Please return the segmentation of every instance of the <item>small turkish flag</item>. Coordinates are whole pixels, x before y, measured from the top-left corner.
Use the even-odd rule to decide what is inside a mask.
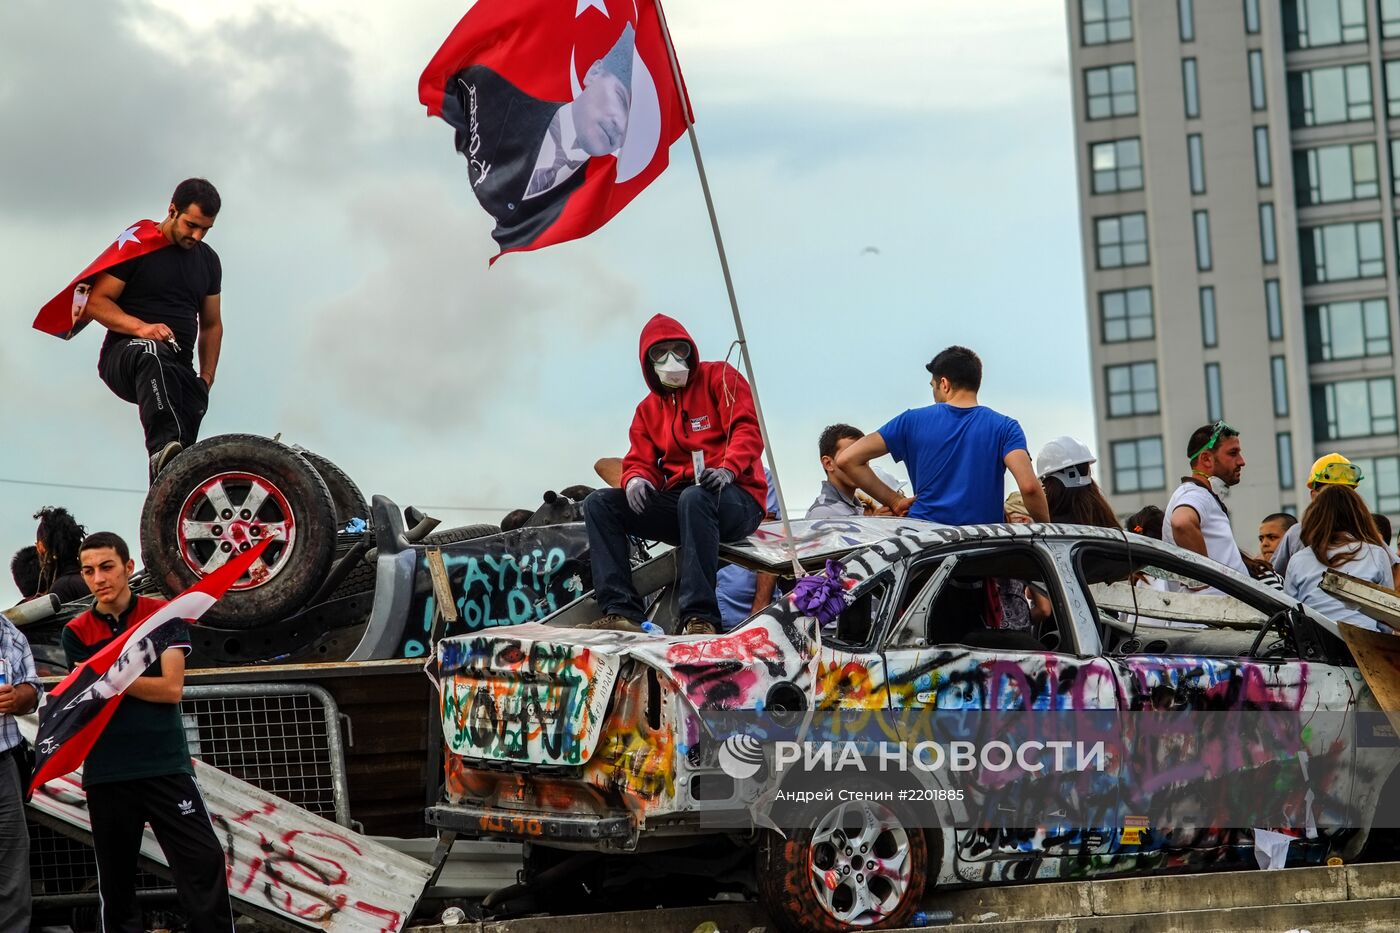
[[[685,89],[677,88],[654,0],[478,0],[448,37],[420,77],[419,96],[431,116],[439,116],[456,129],[456,147],[467,160],[473,193],[496,222],[492,235],[504,252],[534,249],[585,236],[611,219],[668,166],[669,146],[686,131]]]
[[[140,220],[125,230],[63,290],[56,295],[41,308],[33,323],[34,328],[66,340],[76,335],[88,322],[86,306],[91,285],[98,274],[122,262],[154,251],[172,244],[153,220]]]

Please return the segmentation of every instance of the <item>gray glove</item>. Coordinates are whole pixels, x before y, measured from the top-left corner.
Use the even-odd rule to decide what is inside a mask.
[[[654,484],[641,477],[633,477],[627,484],[625,490],[626,499],[629,506],[634,513],[639,515],[643,513],[655,491]]]
[[[707,468],[701,474],[698,479],[699,484],[709,490],[718,494],[722,492],[723,488],[733,482],[735,478],[734,472],[726,468]]]

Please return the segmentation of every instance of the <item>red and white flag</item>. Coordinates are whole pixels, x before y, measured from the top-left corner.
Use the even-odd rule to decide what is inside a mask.
[[[448,37],[420,77],[419,96],[431,116],[439,116],[456,129],[456,147],[467,160],[471,187],[482,207],[497,221],[492,235],[504,252],[534,249],[585,236],[611,219],[668,166],[670,145],[686,131],[685,89],[677,88],[654,0],[478,0]]]
[[[176,622],[194,622],[246,573],[275,536],[268,536],[168,602],[85,661],[49,693],[39,712],[39,723],[35,746],[35,767],[29,793],[49,781],[74,771],[82,764],[124,696],[124,691],[156,661],[179,628]]]
[[[114,241],[67,286],[41,308],[32,325],[36,329],[66,340],[76,335],[88,322],[86,306],[91,285],[98,274],[120,263],[171,245],[171,241],[161,232],[157,223],[150,220],[140,220],[121,232]]]

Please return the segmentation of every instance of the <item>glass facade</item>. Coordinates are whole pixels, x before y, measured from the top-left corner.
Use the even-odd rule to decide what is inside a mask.
[[[1342,439],[1395,434],[1397,427],[1393,376],[1339,381],[1312,386],[1312,402],[1315,439],[1318,443]]]
[[[1277,244],[1274,205],[1269,202],[1259,204],[1259,215],[1261,254],[1262,262],[1271,263],[1277,262]]]
[[[1246,33],[1251,34],[1257,34],[1260,30],[1260,23],[1259,0],[1244,0],[1244,16]]]
[[[1223,393],[1221,377],[1220,363],[1205,363],[1205,387],[1207,420],[1212,422],[1224,419]]]
[[[1194,16],[1194,5],[1193,0],[1178,0],[1179,36],[1182,42],[1191,42],[1195,41]]]
[[[1278,482],[1281,489],[1287,490],[1292,488],[1295,484],[1292,437],[1291,432],[1284,432],[1276,433],[1276,449],[1278,473]]]
[[[1148,248],[1146,214],[1140,212],[1095,219],[1095,227],[1098,268],[1113,268],[1146,264],[1148,260]]]
[[[1103,342],[1113,343],[1152,338],[1155,336],[1151,290],[1148,286],[1130,289],[1100,292],[1100,308]]]
[[[1136,137],[1093,144],[1090,148],[1093,193],[1100,194],[1137,190],[1143,188],[1143,177],[1140,140]]]
[[[1350,458],[1362,469],[1364,480],[1356,489],[1372,510],[1384,514],[1394,515],[1400,508],[1400,457],[1391,456],[1368,458]]]
[[[1376,298],[1356,301],[1341,301],[1306,307],[1305,314],[1309,363],[1317,363],[1374,356],[1390,355],[1391,349],[1389,314],[1386,299]]]
[[[1318,68],[1290,73],[1288,77],[1290,114],[1294,126],[1314,126],[1358,120],[1370,120],[1374,116],[1369,67],[1363,64]],[[1134,109],[1136,99],[1134,90]]]
[[[1305,284],[1317,284],[1383,275],[1385,270],[1382,234],[1380,220],[1334,224],[1302,230],[1298,236]]]
[[[1400,0],[1380,0],[1380,21],[1381,35],[1386,38],[1400,36]]]
[[[1113,442],[1110,447],[1114,480],[1113,485],[1115,493],[1129,493],[1164,489],[1166,485],[1166,476],[1162,440],[1160,436]]]
[[[1154,361],[1105,367],[1108,413],[1110,418],[1150,414],[1156,414],[1160,410],[1157,381],[1157,367]]]
[[[1289,413],[1289,401],[1286,362],[1284,356],[1272,356],[1271,361],[1271,385],[1274,413],[1276,417],[1286,417]]]
[[[1272,180],[1270,145],[1267,126],[1256,126],[1254,130],[1254,151],[1257,183],[1261,187],[1271,186]]]
[[[1267,331],[1270,340],[1281,340],[1284,336],[1283,313],[1281,305],[1281,293],[1278,279],[1270,279],[1265,281],[1265,296]]]
[[[1202,210],[1193,212],[1196,253],[1196,260],[1198,271],[1209,271],[1212,267],[1212,254],[1210,228],[1208,212]]]
[[[1093,120],[1137,114],[1135,65],[1130,63],[1085,70],[1086,105],[1088,119]]]
[[[1251,99],[1252,110],[1259,111],[1266,109],[1267,105],[1267,99],[1263,66],[1262,52],[1258,50],[1251,50],[1248,54],[1248,63],[1250,79]]]
[[[1182,63],[1183,87],[1185,114],[1187,118],[1196,118],[1200,116],[1200,103],[1197,65],[1196,58],[1185,58]]]

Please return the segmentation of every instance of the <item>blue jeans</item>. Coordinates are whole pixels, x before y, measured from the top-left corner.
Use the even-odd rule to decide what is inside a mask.
[[[696,617],[719,627],[721,619],[715,593],[719,543],[740,541],[755,531],[764,516],[756,500],[747,492],[731,483],[718,494],[699,486],[657,491],[642,514],[635,514],[627,504],[624,489],[597,489],[584,501],[583,510],[589,539],[590,557],[596,600],[605,613],[621,615],[639,623],[645,619],[644,604],[632,584],[628,535],[665,542],[681,548],[679,583],[679,609],[682,622]]]

